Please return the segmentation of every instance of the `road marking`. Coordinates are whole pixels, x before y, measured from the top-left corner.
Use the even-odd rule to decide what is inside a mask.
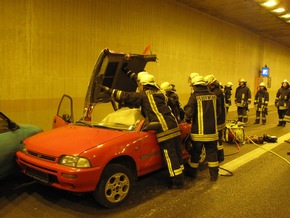
[[[280,137],[278,137],[278,139],[276,143],[267,143],[262,145],[258,145],[260,146],[266,149],[266,150],[262,149],[263,148],[258,148],[238,158],[220,166],[220,167],[230,171],[233,171],[245,164],[249,162],[267,152],[268,152],[267,150],[271,150],[281,144],[285,142],[283,141],[290,138],[290,133],[288,133]]]

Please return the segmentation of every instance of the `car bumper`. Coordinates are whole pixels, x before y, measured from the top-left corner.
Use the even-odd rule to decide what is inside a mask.
[[[35,179],[40,182],[53,187],[73,192],[81,193],[84,192],[90,192],[95,190],[102,172],[103,167],[83,168],[74,168],[61,165],[55,162],[51,162],[42,160],[23,153],[18,151],[16,155],[17,156],[16,160],[21,169],[23,173]]]

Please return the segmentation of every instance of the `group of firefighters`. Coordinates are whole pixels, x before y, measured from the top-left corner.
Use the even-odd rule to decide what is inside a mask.
[[[160,128],[156,130],[156,137],[161,149],[163,157],[167,167],[170,179],[168,187],[174,189],[178,189],[186,187],[185,180],[185,175],[194,179],[197,175],[202,149],[205,149],[209,172],[211,181],[217,181],[219,173],[219,163],[224,160],[224,155],[222,142],[223,137],[222,133],[226,125],[226,114],[231,103],[231,92],[233,84],[228,82],[224,89],[213,75],[202,76],[197,73],[190,74],[189,79],[189,83],[192,90],[188,102],[182,109],[174,85],[166,81],[157,86],[154,76],[145,71],[137,73],[130,70],[127,65],[123,65],[123,70],[126,75],[134,80],[138,86],[136,92],[128,92],[103,86],[102,89],[113,97],[117,101],[135,107],[140,107],[142,113],[149,123],[153,122],[159,123]],[[244,79],[239,79],[239,86],[236,90],[235,97],[235,103],[238,109],[238,121],[247,122],[247,114],[248,106],[251,102],[251,93]],[[257,118],[255,123],[259,123],[260,113],[262,113],[262,124],[266,123],[267,106],[269,101],[269,97],[265,83],[262,82],[259,89],[256,94],[254,103],[256,106]],[[184,166],[182,157],[179,123],[186,122],[191,124],[190,143],[188,164]],[[279,118],[279,125],[285,126],[283,119],[283,107],[287,106],[281,102],[290,94],[289,83],[284,81],[280,91],[279,89],[275,103],[278,108]],[[284,89],[289,90],[287,95]]]

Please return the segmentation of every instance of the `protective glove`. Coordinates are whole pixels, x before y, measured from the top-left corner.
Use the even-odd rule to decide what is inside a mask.
[[[137,74],[128,68],[128,63],[125,62],[122,66],[122,70],[126,73],[126,76],[132,79],[136,79],[137,78]]]
[[[110,88],[106,86],[101,85],[101,90],[111,95],[113,93],[113,89]]]

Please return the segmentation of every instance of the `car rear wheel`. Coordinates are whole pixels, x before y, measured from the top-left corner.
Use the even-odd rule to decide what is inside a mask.
[[[126,167],[120,164],[109,164],[104,170],[102,174],[98,185],[96,189],[93,194],[96,201],[100,203],[103,207],[111,208],[115,207],[121,204],[126,201],[130,194],[132,190],[133,184],[133,175],[131,171]]]

